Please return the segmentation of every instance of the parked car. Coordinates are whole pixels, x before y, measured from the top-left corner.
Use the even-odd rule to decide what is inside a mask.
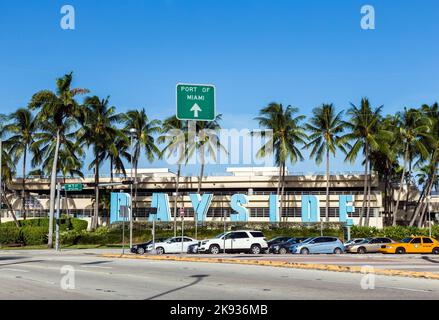
[[[367,238],[356,238],[352,239],[344,243],[345,249],[348,250],[349,248],[350,247],[361,242],[362,242]]]
[[[422,253],[426,254],[430,253],[435,254],[439,254],[439,243],[436,239],[429,237],[423,237],[417,236],[415,237],[409,237],[402,240],[400,242],[383,245],[381,247],[380,252],[385,253],[395,254],[416,253]]]
[[[319,237],[310,238],[300,243],[295,244],[291,245],[289,249],[291,253],[296,254],[340,254],[344,252],[344,246],[341,240],[335,237],[327,237],[323,236]]]
[[[166,253],[179,253],[184,252],[185,254],[188,250],[189,245],[198,244],[198,241],[195,239],[187,237],[183,237],[183,244],[182,241],[182,237],[180,236],[176,237],[170,238],[163,242],[156,243],[155,246],[156,253],[159,255]],[[148,247],[152,250],[152,244]]]
[[[291,245],[300,243],[304,241],[309,238],[304,237],[301,237],[297,238],[290,238],[286,241],[279,243],[274,244],[269,247],[269,253],[282,254],[287,254]]]
[[[205,253],[218,254],[224,251],[224,244],[226,253],[237,252],[248,252],[254,254],[259,254],[269,248],[265,237],[263,233],[259,231],[239,230],[241,231],[233,231],[221,234],[214,238],[201,241],[198,250],[199,253]]]
[[[350,246],[345,247],[346,252],[362,254],[369,253],[375,253],[379,252],[382,246],[382,245],[387,244],[394,243],[393,239],[380,237],[376,237],[374,238],[367,238],[363,240],[363,241]]]
[[[190,254],[197,254],[198,252],[199,243],[195,243],[197,244],[193,244],[188,247],[188,249],[187,253]]]
[[[147,248],[152,245],[153,241],[151,240],[145,243],[144,243],[133,245],[131,249],[130,248],[131,253],[142,255],[148,251]],[[169,238],[158,238],[157,240],[156,238],[156,243],[159,242],[163,242],[167,240]]]

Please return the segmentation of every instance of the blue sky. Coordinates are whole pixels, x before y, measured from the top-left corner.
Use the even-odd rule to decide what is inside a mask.
[[[101,96],[111,95],[111,101],[120,112],[134,108],[145,107],[151,117],[162,119],[175,113],[175,85],[179,82],[216,84],[218,111],[224,115],[223,128],[258,128],[253,120],[260,108],[273,101],[298,106],[303,114],[309,115],[312,109],[324,102],[334,103],[339,110],[349,108],[349,101],[358,104],[362,96],[368,96],[374,106],[384,105],[384,113],[393,113],[405,106],[414,107],[438,100],[439,2],[435,0],[362,1],[352,0],[234,0],[133,0],[127,1],[71,0],[0,1],[0,39],[3,45],[0,51],[0,113],[6,113],[26,105],[33,93],[42,89],[53,89],[55,78],[73,70],[75,74],[75,86],[90,88],[93,94]],[[76,31],[67,31],[60,28],[60,8],[67,3],[76,8]],[[360,29],[361,7],[366,4],[373,5],[376,11],[376,30],[364,30]],[[295,164],[293,170],[303,172],[324,170],[323,166],[318,168],[312,160]],[[332,170],[361,170],[359,163],[353,165],[345,164],[341,155],[333,163]],[[224,167],[210,165],[207,172],[222,172]],[[141,167],[162,167],[162,163],[147,164],[144,160]],[[189,174],[197,171],[194,167],[186,169]]]

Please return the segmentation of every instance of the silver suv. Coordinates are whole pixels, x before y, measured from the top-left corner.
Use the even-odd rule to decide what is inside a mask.
[[[224,247],[226,253],[242,252],[255,254],[259,254],[269,248],[265,237],[263,233],[259,231],[239,230],[241,231],[233,231],[221,234],[212,239],[200,241],[198,251],[200,253],[205,253],[218,254],[224,252]]]

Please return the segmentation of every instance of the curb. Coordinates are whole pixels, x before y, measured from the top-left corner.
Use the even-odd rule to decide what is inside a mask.
[[[429,279],[439,280],[439,274],[430,272],[405,271],[389,269],[373,269],[373,273],[363,269],[363,267],[353,266],[330,265],[287,262],[282,262],[266,260],[262,261],[258,260],[246,260],[223,258],[204,258],[188,257],[166,256],[148,256],[128,255],[108,254],[104,254],[100,257],[109,258],[113,258],[141,260],[162,261],[198,262],[207,263],[219,263],[232,264],[251,265],[277,267],[298,269],[327,271],[338,272],[343,272],[365,274],[372,274],[390,276],[394,276]]]

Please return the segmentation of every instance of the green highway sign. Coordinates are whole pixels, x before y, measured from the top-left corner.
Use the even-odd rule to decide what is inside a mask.
[[[83,184],[65,184],[63,187],[64,190],[67,191],[82,191],[83,189]]]
[[[180,84],[178,83],[176,92],[177,102],[177,119],[182,120],[209,121],[213,121],[216,116],[216,93],[215,86],[211,85]]]

